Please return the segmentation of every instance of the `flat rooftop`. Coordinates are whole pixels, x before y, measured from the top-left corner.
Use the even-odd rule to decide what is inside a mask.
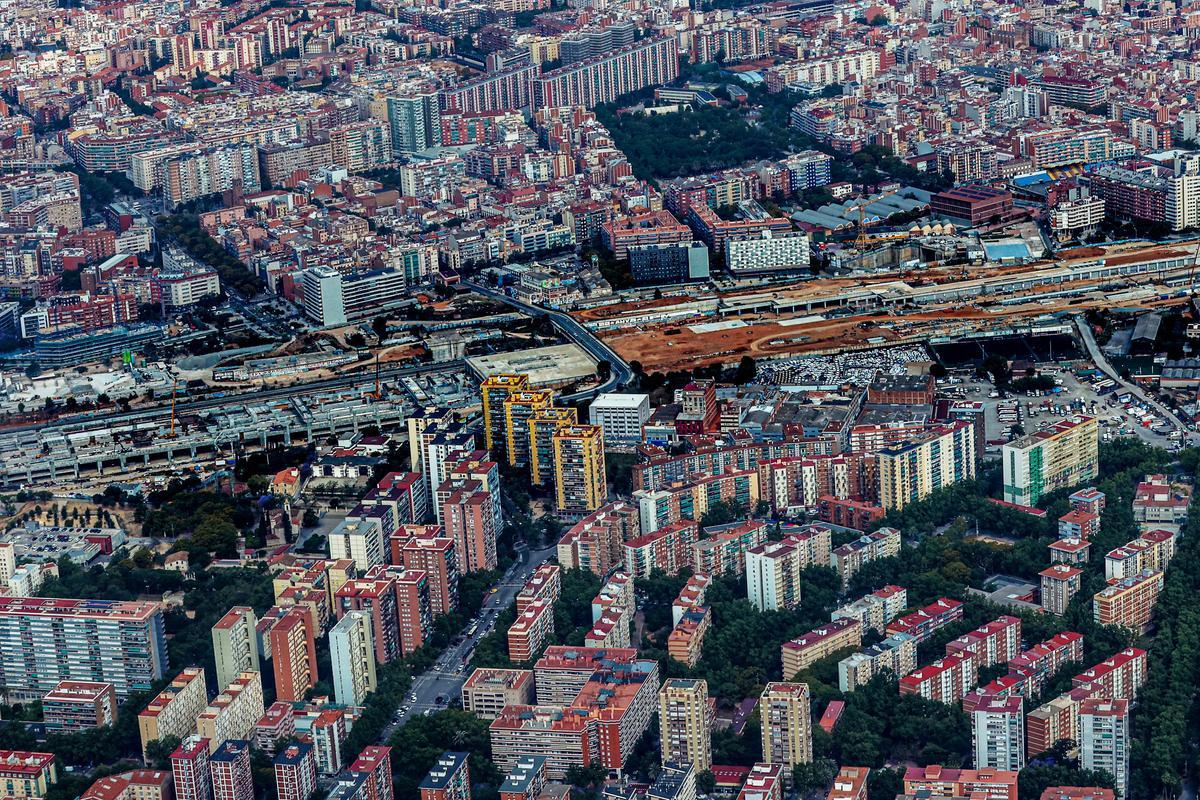
[[[553,386],[565,384],[595,375],[597,364],[582,347],[572,343],[512,352],[469,357],[466,361],[483,378],[498,374],[527,374],[531,383],[536,386]]]

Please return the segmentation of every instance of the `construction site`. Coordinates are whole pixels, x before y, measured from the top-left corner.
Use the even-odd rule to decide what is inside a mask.
[[[848,351],[909,342],[949,340],[962,337],[1011,335],[1063,324],[1062,316],[1097,308],[1138,313],[1181,304],[1190,300],[1195,282],[1199,239],[1172,243],[1132,243],[1063,251],[1057,258],[1016,265],[928,265],[845,278],[814,278],[783,286],[719,292],[698,289],[689,294],[593,307],[573,315],[628,361],[639,361],[645,369],[661,371],[735,362],[743,356],[767,359]]]

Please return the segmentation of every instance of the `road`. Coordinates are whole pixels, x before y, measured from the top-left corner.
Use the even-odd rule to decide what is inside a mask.
[[[481,639],[493,631],[496,618],[502,610],[514,602],[516,595],[533,571],[545,560],[556,553],[556,545],[538,550],[521,549],[519,558],[502,577],[496,593],[488,596],[476,620],[481,620],[475,634],[448,648],[431,669],[416,677],[404,704],[381,734],[381,741],[386,742],[398,727],[414,716],[420,715],[430,710],[436,711],[444,707],[435,701],[441,695],[447,703],[460,696],[462,687],[470,671],[469,665],[463,666],[463,658]]]
[[[607,381],[595,388],[559,397],[560,402],[568,403],[593,398],[599,394],[616,390],[632,379],[633,373],[631,368],[620,356],[585,327],[568,314],[524,303],[501,292],[472,281],[462,281],[463,285],[481,295],[513,307],[531,316],[545,315],[562,334],[581,347],[597,361],[609,361],[612,373]]]
[[[1165,420],[1182,433],[1187,443],[1194,444],[1200,437],[1188,429],[1175,414],[1135,384],[1122,378],[1103,354],[1096,342],[1090,326],[1082,316],[1075,316],[1075,323],[1081,338],[1091,358],[1098,369],[1124,389],[1150,406]]]
[[[181,400],[176,403],[176,414],[180,415],[210,408],[227,406],[241,402],[254,403],[277,398],[289,398],[297,395],[345,387],[358,384],[365,385],[374,381],[374,373],[368,370],[309,382],[296,386],[282,386],[270,389],[252,388],[242,392],[224,392],[220,395],[190,400]],[[49,422],[4,428],[4,432],[62,427],[81,424],[91,426],[170,417],[171,407],[168,403],[129,411],[93,412],[64,416]],[[384,381],[408,375],[453,371],[464,368],[465,363],[461,361],[449,361],[440,363],[400,368],[380,369],[380,379]]]

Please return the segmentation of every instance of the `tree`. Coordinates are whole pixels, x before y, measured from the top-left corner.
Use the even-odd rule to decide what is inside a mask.
[[[602,764],[594,763],[586,767],[582,767],[575,765],[570,766],[566,774],[566,782],[573,786],[588,789],[601,785],[607,777],[607,770]]]
[[[734,375],[734,384],[743,385],[753,382],[757,374],[757,366],[755,361],[750,355],[745,355],[741,359]]]
[[[611,377],[612,369],[612,363],[604,358],[597,363],[596,370],[597,378],[602,382],[606,381]]]
[[[377,338],[381,342],[387,338],[388,328],[388,319],[382,315],[371,320],[372,329]]]
[[[146,747],[146,762],[152,769],[163,770],[171,769],[170,755],[179,747],[181,740],[179,736],[168,736],[161,739],[157,739],[148,743]]]
[[[716,787],[716,778],[711,770],[705,770],[696,775],[696,786],[698,793],[706,795],[712,793]]]
[[[799,795],[803,796],[811,792],[825,792],[832,783],[838,772],[838,764],[829,758],[819,758],[807,763],[798,763],[793,768],[793,778],[796,790]]]

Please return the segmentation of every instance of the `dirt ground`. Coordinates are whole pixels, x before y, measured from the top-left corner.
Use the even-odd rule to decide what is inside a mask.
[[[107,510],[116,526],[126,531],[128,536],[140,536],[140,523],[134,522],[132,510],[118,508],[104,508],[90,502],[54,498],[45,503],[27,502],[18,507],[15,515],[0,519],[0,528],[8,528],[12,521],[22,519],[27,512],[31,512],[38,506],[42,506],[42,513],[34,518],[40,523],[47,526],[55,524],[50,508],[55,507],[60,508],[59,525],[75,524],[75,520],[67,521],[67,515],[76,510],[80,516],[79,525],[83,525],[82,516],[89,508],[92,512],[90,527],[102,527],[103,511]]]

